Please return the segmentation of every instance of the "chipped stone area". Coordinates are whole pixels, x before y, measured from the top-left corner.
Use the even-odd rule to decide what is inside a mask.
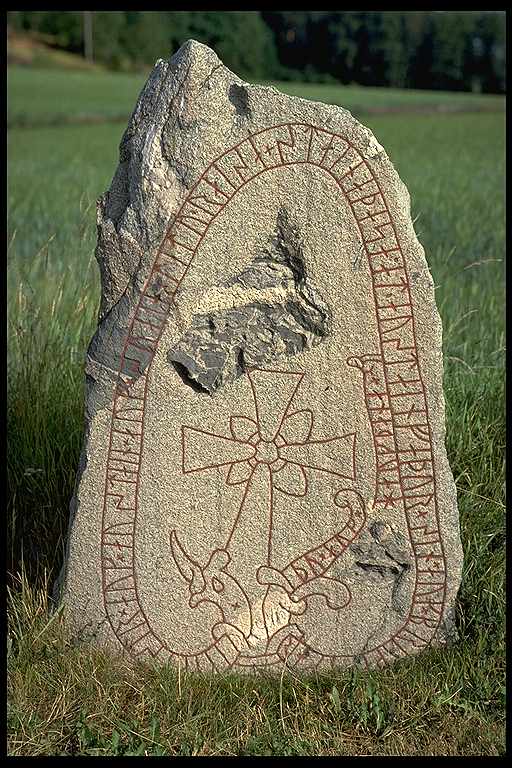
[[[236,115],[240,118],[251,118],[251,110],[249,100],[249,95],[247,89],[243,86],[238,85],[234,83],[229,87],[228,96],[230,101],[236,109]]]
[[[354,570],[358,573],[358,577],[367,579],[374,582],[388,582],[392,585],[391,600],[391,608],[401,615],[406,611],[408,604],[405,593],[405,580],[413,564],[413,556],[404,537],[383,521],[375,520],[370,523],[367,530],[362,532],[357,540],[348,548],[354,558]]]
[[[241,376],[247,369],[269,365],[283,357],[297,354],[319,344],[329,332],[331,312],[314,287],[307,273],[298,230],[291,225],[286,211],[282,208],[278,215],[275,233],[267,249],[253,259],[249,267],[214,290],[216,306],[211,311],[195,313],[191,325],[168,354],[168,360],[173,363],[183,380],[199,390],[212,394],[219,388]]]

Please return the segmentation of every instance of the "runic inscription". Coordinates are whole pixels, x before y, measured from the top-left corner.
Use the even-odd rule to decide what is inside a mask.
[[[99,637],[134,657],[151,657],[192,670],[322,668],[350,664],[384,664],[444,640],[461,572],[454,488],[443,444],[440,337],[424,329],[438,320],[431,289],[422,293],[410,279],[410,269],[424,263],[397,175],[371,134],[344,111],[285,98],[290,117],[271,92],[259,92],[248,118],[239,104],[251,104],[251,86],[232,113],[209,112],[199,82],[210,82],[214,99],[228,92],[234,78],[206,47],[193,43],[176,55],[173,78],[164,86],[167,63],[160,63],[141,98],[128,142],[141,153],[147,168],[131,154],[132,186],[164,201],[166,192],[150,162],[166,146],[168,125],[183,132],[183,147],[173,138],[172,180],[207,156],[212,159],[187,182],[157,250],[145,265],[144,278],[133,300],[128,288],[120,299],[130,310],[117,343],[110,407],[95,415],[103,441],[101,470],[86,467],[77,499],[97,498],[100,510],[98,564],[101,575],[96,608],[74,601],[97,620]],[[314,306],[308,285],[315,285],[334,319],[313,348],[274,342],[276,364],[244,368],[243,354],[236,362],[243,374],[212,395],[194,389],[169,363],[164,349],[177,342],[195,305],[205,327],[224,318],[236,323],[237,301],[290,309],[286,285],[275,279],[257,293],[246,275],[251,258],[230,233],[229,256],[240,279],[229,312],[208,318],[202,295],[214,282],[207,279],[227,250],[216,246],[238,208],[258,212],[277,198],[276,210],[307,211],[307,223],[290,245],[283,244],[289,278],[305,305]],[[314,232],[323,210],[307,207],[316,188],[332,218],[332,235],[326,220],[322,238]],[[232,119],[234,140],[221,152],[213,140],[220,123],[227,137]],[[71,568],[66,588],[70,606],[80,581]],[[165,120],[159,118],[161,88],[168,95]],[[261,347],[269,330],[256,327]],[[260,229],[271,234],[273,222],[265,221]],[[266,103],[265,119],[257,116],[260,103]],[[267,268],[279,275],[279,259]],[[203,144],[189,137],[196,130]],[[152,566],[148,552],[159,554]]]

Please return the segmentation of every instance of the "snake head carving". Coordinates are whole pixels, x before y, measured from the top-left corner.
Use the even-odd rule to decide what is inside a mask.
[[[250,633],[250,625],[245,627],[244,615],[250,616],[250,612],[247,599],[238,581],[226,570],[232,558],[227,550],[217,549],[212,552],[206,565],[202,566],[187,553],[178,538],[177,534],[174,529],[170,535],[170,546],[174,561],[183,579],[188,583],[190,596],[189,601],[190,607],[195,608],[202,603],[207,602],[213,603],[220,611],[223,623],[230,624],[242,631],[244,635]]]

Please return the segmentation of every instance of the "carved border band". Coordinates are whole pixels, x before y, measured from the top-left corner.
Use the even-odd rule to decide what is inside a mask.
[[[403,512],[415,558],[415,583],[409,612],[401,628],[386,641],[366,650],[362,663],[383,663],[431,643],[442,619],[446,592],[446,562],[440,532],[432,442],[425,388],[419,365],[412,299],[406,265],[393,219],[378,179],[358,150],[340,135],[306,123],[284,123],[253,133],[215,159],[206,169],[180,207],[160,247],[130,324],[121,354],[114,396],[106,466],[101,545],[102,586],[105,610],[114,634],[130,654],[172,659],[190,669],[219,669],[232,663],[233,649],[219,641],[197,654],[177,654],[153,631],[138,596],[134,557],[134,545],[144,437],[144,415],[151,364],[175,298],[212,223],[245,185],[270,169],[308,164],[330,175],[348,203],[361,234],[371,274],[381,354],[349,359],[348,364],[361,368],[377,463],[376,509],[392,507]],[[353,660],[351,655],[317,656],[317,663],[334,665]],[[269,665],[279,658],[275,653],[264,660]]]

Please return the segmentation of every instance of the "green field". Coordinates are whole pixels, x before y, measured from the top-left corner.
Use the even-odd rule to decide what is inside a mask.
[[[109,72],[64,71],[18,67],[10,67],[8,74],[8,124],[13,127],[38,124],[58,124],[64,121],[77,122],[97,121],[103,119],[127,121],[146,77],[142,75],[133,75]],[[343,106],[356,114],[367,114],[380,111],[403,110],[411,111],[426,110],[437,112],[466,111],[504,111],[504,96],[431,91],[402,90],[321,84],[281,83],[270,83],[284,92],[293,95]]]
[[[460,639],[448,649],[432,651],[379,672],[330,674],[299,681],[292,676],[281,681],[177,676],[169,669],[129,668],[98,650],[72,647],[56,614],[51,623],[46,588],[60,566],[83,423],[83,365],[85,348],[94,328],[99,296],[99,273],[94,259],[96,198],[106,189],[114,173],[123,124],[110,123],[10,129],[8,139],[8,388],[8,518],[10,571],[24,574],[11,580],[8,651],[8,734],[10,755],[230,754],[235,755],[498,755],[504,753],[505,688],[504,631],[504,428],[504,118],[502,98],[397,92],[293,84],[303,96],[350,106],[362,104],[411,110],[408,114],[370,115],[364,120],[387,150],[410,191],[416,230],[428,256],[444,326],[445,382],[448,452],[458,490],[465,564],[456,620]],[[142,79],[123,75],[47,72],[15,70],[9,73],[9,120],[24,113],[26,126],[42,120],[56,122],[67,110],[113,118],[130,113]],[[468,110],[480,110],[480,100],[496,101],[493,111],[414,115],[419,105],[434,106],[465,98]]]

